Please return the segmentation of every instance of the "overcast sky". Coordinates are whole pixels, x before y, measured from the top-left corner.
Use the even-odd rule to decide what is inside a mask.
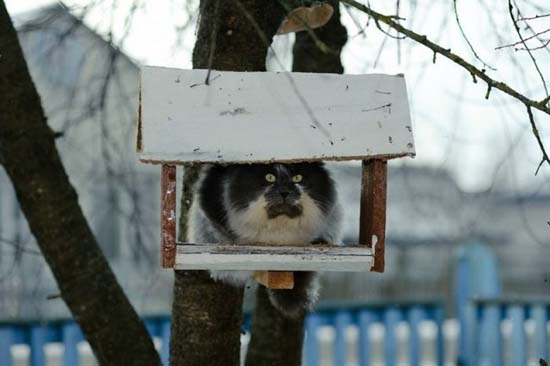
[[[496,91],[492,92],[488,101],[484,97],[487,87],[481,82],[474,84],[470,75],[452,63],[438,56],[436,63],[432,63],[433,53],[409,40],[397,40],[386,36],[371,22],[365,34],[359,34],[355,21],[364,25],[367,19],[356,12],[354,20],[344,11],[343,20],[351,37],[342,55],[346,73],[404,73],[407,81],[416,141],[417,158],[407,164],[428,164],[449,169],[464,190],[487,190],[495,181],[512,189],[522,188],[528,191],[536,191],[546,186],[549,191],[550,166],[543,167],[536,178],[533,174],[540,160],[540,153],[531,133],[524,107],[510,98]],[[497,70],[486,70],[490,75],[537,99],[544,97],[542,83],[526,52],[515,52],[510,48],[495,51],[497,46],[517,40],[510,22],[505,1],[460,1],[458,10],[464,31],[481,58]],[[178,42],[176,27],[185,23],[188,16],[181,1],[143,1],[132,19],[130,30],[122,46],[123,50],[139,62],[155,65],[191,68],[190,52],[193,46],[195,18],[190,20],[191,26]],[[481,68],[483,64],[475,59],[467,44],[459,32],[450,1],[417,0],[416,7],[409,7],[410,1],[402,2],[401,16],[407,19],[403,24],[462,55],[466,60]],[[115,42],[119,42],[125,33],[126,19],[132,0],[118,0],[113,8],[111,0],[106,0],[85,17],[86,24],[106,37],[107,29],[112,29]],[[5,0],[12,15],[52,3],[46,0]],[[536,118],[542,135],[550,150],[550,117],[536,112]],[[541,69],[550,80],[550,51],[542,50],[535,53]],[[373,8],[387,14],[395,14],[394,3],[382,0],[370,0]],[[277,37],[276,51],[283,60],[285,50],[290,44],[288,38]],[[550,27],[548,18],[531,23],[536,31]],[[550,13],[550,3],[539,0],[539,4]],[[86,1],[66,1],[71,6],[83,5]],[[525,16],[536,15],[528,11]]]

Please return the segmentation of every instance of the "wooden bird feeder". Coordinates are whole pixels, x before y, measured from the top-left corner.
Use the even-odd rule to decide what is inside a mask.
[[[231,72],[211,71],[209,81],[205,83],[207,70],[185,70],[147,66],[142,69],[137,144],[137,151],[142,162],[161,165],[161,255],[163,267],[185,270],[257,270],[256,280],[273,288],[292,288],[292,271],[368,271],[383,272],[386,213],[387,160],[415,154],[404,75],[351,75],[275,72]],[[355,245],[313,245],[304,243],[282,246],[264,245],[238,245],[214,243],[181,243],[176,241],[176,166],[203,163],[227,164],[312,162],[317,161],[344,161],[362,160],[362,171],[359,228],[359,243]]]

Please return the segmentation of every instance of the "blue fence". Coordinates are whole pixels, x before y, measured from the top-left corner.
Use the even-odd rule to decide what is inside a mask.
[[[444,317],[441,304],[413,304],[397,306],[370,305],[324,306],[317,312],[308,314],[306,321],[306,341],[304,345],[304,355],[307,366],[316,366],[320,364],[320,345],[316,336],[322,326],[331,326],[335,329],[334,356],[334,365],[346,365],[347,355],[346,331],[349,326],[356,325],[359,331],[359,358],[361,366],[370,366],[370,340],[368,335],[369,329],[376,322],[383,323],[386,329],[384,343],[384,357],[386,366],[393,366],[397,364],[396,354],[397,344],[396,328],[399,322],[404,321],[409,323],[410,327],[408,352],[411,366],[420,365],[420,338],[418,330],[420,322],[424,320],[433,320],[438,326],[437,345],[437,355],[438,365],[443,365],[444,345],[442,326]],[[75,366],[79,364],[78,343],[85,340],[79,326],[71,321],[60,321],[46,324],[0,325],[0,366],[12,366],[10,348],[16,344],[26,344],[30,346],[30,366],[45,366],[45,344],[57,342],[64,344],[63,364],[67,366]],[[151,335],[161,339],[161,356],[163,364],[167,365],[170,333],[170,319],[166,317],[146,318],[145,323]],[[245,331],[249,328],[250,319],[246,315],[244,323]]]
[[[533,343],[534,358],[538,364],[539,359],[548,360],[550,348],[547,333],[547,323],[550,316],[550,304],[549,300],[502,297],[501,285],[498,273],[496,258],[488,246],[474,242],[463,247],[458,256],[455,280],[455,290],[457,315],[460,325],[459,351],[457,365],[462,366],[497,365],[525,366],[528,362],[528,349],[525,325],[527,319],[533,320],[535,328]],[[504,347],[504,342],[502,334],[502,325],[504,320],[508,320],[512,327],[509,347]]]
[[[12,360],[10,349],[13,345],[20,344],[26,344],[30,346],[30,366],[42,366],[46,364],[45,349],[46,344],[55,342],[59,342],[64,345],[63,364],[67,366],[77,366],[79,363],[79,356],[77,347],[78,343],[85,340],[79,326],[74,321],[56,321],[45,324],[37,323],[23,323],[16,325],[0,324],[0,366],[12,366]],[[157,317],[144,320],[147,328],[152,336],[162,339],[161,355],[163,363],[167,365],[168,355],[168,348],[170,333],[170,321],[168,317]]]
[[[550,302],[538,300],[530,301],[492,298],[494,299],[475,299],[471,301],[474,311],[473,317],[467,320],[466,329],[470,329],[473,336],[468,347],[469,353],[464,361],[464,365],[504,365],[504,342],[501,331],[502,321],[506,319],[511,323],[511,332],[510,347],[507,347],[508,357],[506,364],[513,366],[526,366],[528,359],[527,348],[527,338],[525,328],[525,320],[532,319],[534,326],[533,345],[534,357],[537,361],[541,359],[548,360],[549,346],[547,332],[547,324],[550,314]]]
[[[347,365],[348,359],[347,344],[345,336],[348,326],[353,325],[357,326],[359,331],[358,351],[359,365],[364,366],[371,366],[371,340],[369,336],[369,329],[373,324],[378,322],[383,324],[385,329],[384,344],[384,362],[386,366],[393,366],[397,364],[397,340],[396,329],[398,324],[403,321],[409,324],[408,360],[411,366],[420,365],[420,343],[419,326],[421,321],[428,320],[434,321],[437,327],[436,350],[437,365],[442,366],[444,361],[444,351],[443,322],[444,318],[443,307],[439,304],[409,304],[397,306],[392,305],[343,307],[337,307],[331,310],[325,310],[309,314],[306,320],[305,358],[307,366],[315,366],[320,365],[320,344],[315,336],[320,327],[326,325],[333,327],[335,331],[333,359],[333,365]]]

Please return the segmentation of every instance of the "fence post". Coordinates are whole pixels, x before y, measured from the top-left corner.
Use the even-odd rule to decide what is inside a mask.
[[[478,354],[479,334],[477,330],[477,310],[472,300],[477,297],[482,297],[486,298],[497,297],[501,292],[500,282],[498,276],[496,258],[488,246],[478,242],[471,242],[461,247],[458,257],[455,275],[455,281],[456,311],[460,326],[459,350],[457,364],[460,366],[477,366]]]
[[[306,319],[306,353],[305,351],[307,361],[306,364],[308,366],[319,366],[319,351],[317,335],[317,331],[321,324],[321,317],[316,314],[309,314]]]
[[[422,306],[414,306],[409,309],[408,313],[409,329],[409,364],[412,366],[419,366],[421,358],[421,340],[419,334],[419,328],[421,321],[425,320],[427,316],[426,311]]]
[[[508,316],[512,322],[511,352],[511,366],[523,366],[527,364],[526,345],[526,338],[524,325],[525,319],[525,313],[522,305],[511,305],[508,309]]]
[[[370,345],[369,332],[370,326],[376,321],[377,317],[374,311],[370,310],[361,310],[358,315],[359,329],[359,366],[370,366],[371,349]]]
[[[31,327],[30,346],[31,351],[30,354],[30,366],[41,366],[45,365],[45,352],[44,347],[46,339],[46,330],[45,326],[38,324]]]
[[[499,305],[495,304],[482,304],[477,312],[477,313],[481,315],[479,334],[480,350],[479,356],[481,365],[503,365],[502,348],[502,341],[500,324],[501,322],[501,310]]]
[[[384,345],[384,358],[386,366],[396,366],[398,358],[397,349],[397,344],[396,329],[398,324],[401,319],[401,312],[399,308],[391,306],[384,313],[385,336]]]
[[[0,327],[0,365],[11,366],[12,364],[11,351],[11,347],[14,341],[14,330],[9,327]]]
[[[63,324],[62,331],[62,339],[64,346],[64,351],[63,358],[65,366],[79,366],[78,342],[82,337],[79,327],[76,323],[71,323]]]
[[[437,366],[444,366],[445,350],[445,344],[444,346],[445,341],[443,332],[444,316],[444,311],[442,306],[436,306],[434,309],[434,317],[436,324],[437,328],[436,349],[437,355],[436,353]]]
[[[169,346],[171,330],[170,324],[170,319],[163,319],[160,324],[161,332],[162,343],[161,352],[161,357],[162,365],[167,366],[169,365]]]
[[[542,304],[537,304],[532,306],[531,311],[531,317],[535,322],[535,359],[537,360],[541,358],[548,361],[548,340],[546,327],[547,323],[547,319],[545,306]]]
[[[335,365],[347,365],[347,353],[346,332],[348,327],[351,323],[351,316],[350,312],[346,310],[342,310],[337,312],[335,316],[335,335],[334,362]]]

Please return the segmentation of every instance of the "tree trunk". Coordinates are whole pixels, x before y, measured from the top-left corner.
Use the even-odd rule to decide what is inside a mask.
[[[298,72],[334,73],[343,74],[343,68],[340,55],[343,47],[347,41],[347,35],[346,28],[342,25],[340,20],[339,1],[335,0],[326,1],[334,7],[334,14],[328,23],[324,26],[314,31],[318,39],[325,43],[331,50],[327,53],[323,52],[315,43],[314,39],[306,32],[297,33],[293,50],[293,71]]]
[[[297,366],[301,365],[304,334],[304,317],[301,316],[297,319],[290,319],[283,316],[277,309],[273,307],[268,297],[267,291],[264,286],[259,285],[256,294],[256,302],[253,315],[251,334],[251,338],[248,349],[246,359],[245,366]]]
[[[246,366],[301,366],[304,334],[304,318],[296,319],[288,319],[282,316],[271,304],[264,288],[259,287],[256,296],[256,303],[252,322],[251,337],[246,360]],[[331,20],[324,26],[314,31],[319,40],[323,41],[331,49],[331,53],[325,53],[317,47],[313,38],[306,32],[297,33],[293,51],[293,72],[304,72],[343,73],[343,68],[340,57],[341,51],[347,40],[347,33],[340,21],[340,14],[337,0],[328,1],[335,10]]]
[[[100,364],[105,365],[156,365],[161,363],[144,325],[140,320],[117,282],[90,229],[78,204],[77,195],[66,174],[55,146],[54,135],[47,123],[40,100],[28,71],[16,33],[3,1],[0,0],[0,153],[2,163],[14,186],[18,200],[41,250],[55,277],[63,298],[90,344]]]
[[[240,365],[240,342],[242,319],[242,303],[243,289],[213,281],[206,271],[175,271],[174,294],[172,314],[172,332],[170,348],[171,365],[199,366],[220,365]],[[267,50],[274,34],[284,17],[284,11],[277,1],[253,0],[200,0],[200,20],[195,47],[193,53],[193,68],[240,71],[264,71]],[[180,219],[180,238],[185,238],[187,214],[192,198],[192,186],[196,180],[198,167],[186,169],[183,191]]]

